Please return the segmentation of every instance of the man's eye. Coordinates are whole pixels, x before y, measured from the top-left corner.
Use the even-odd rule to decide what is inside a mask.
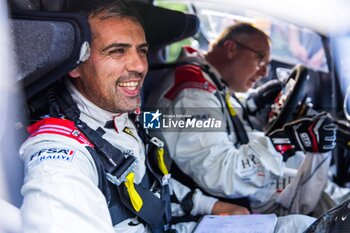
[[[260,61],[264,59],[264,55],[260,54],[257,54],[257,57]]]
[[[121,54],[125,53],[125,49],[121,48],[117,49],[115,49],[108,51],[108,54]]]
[[[143,48],[138,50],[140,51],[139,52],[146,55],[148,54],[148,49],[147,48]]]

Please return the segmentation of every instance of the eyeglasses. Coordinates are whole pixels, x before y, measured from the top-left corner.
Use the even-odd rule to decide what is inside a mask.
[[[259,51],[256,50],[246,45],[241,43],[234,40],[233,40],[235,43],[244,48],[256,54],[257,55],[258,63],[259,64],[257,64],[259,68],[261,68],[267,65],[269,63],[265,61],[264,60],[265,54],[263,52]]]

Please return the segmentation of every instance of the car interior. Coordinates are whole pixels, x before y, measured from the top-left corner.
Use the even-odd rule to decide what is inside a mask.
[[[87,59],[89,55],[89,45],[91,38],[89,26],[86,19],[78,15],[64,12],[64,8],[67,0],[8,0],[9,22],[11,26],[10,35],[12,39],[13,53],[16,66],[16,83],[21,91],[16,109],[15,124],[14,130],[18,139],[15,146],[17,149],[26,136],[25,127],[34,119],[44,114],[48,107],[48,101],[44,91],[69,72]],[[211,39],[215,37],[215,32],[225,20],[230,19],[230,23],[240,21],[250,22],[254,18],[235,9],[229,11],[223,10],[226,6],[208,1],[165,1],[128,1],[138,10],[144,25],[147,40],[150,46],[148,57],[149,63],[149,71],[142,90],[142,100],[147,100],[149,94],[168,70],[173,68],[174,60],[171,56],[176,56],[179,46],[186,44],[196,46],[200,49],[206,49]],[[327,111],[339,122],[349,122],[344,106],[348,104],[344,88],[343,73],[339,73],[339,63],[334,59],[340,52],[334,50],[337,46],[336,40],[332,40],[328,35],[314,31],[323,50],[324,60],[322,67],[316,68],[299,61],[288,60],[277,52],[272,57],[269,67],[269,74],[255,86],[258,87],[271,80],[281,80],[285,88],[290,80],[294,80],[292,89],[283,88],[281,93],[287,97],[282,106],[277,109],[276,118],[269,120],[263,110],[260,128],[266,132],[270,132],[280,127],[285,123],[301,116],[311,107],[319,111]],[[20,217],[16,211],[21,205],[20,187],[23,182],[23,167],[21,160],[11,160],[12,166],[4,171],[9,192],[9,198],[0,201],[0,208],[15,212],[15,215],[1,216],[0,222],[8,222],[11,227],[5,228],[4,232],[20,232],[19,228],[12,226],[19,225],[18,221],[9,221]],[[339,216],[346,216],[350,213],[349,200],[320,217],[317,222],[310,227],[307,232],[349,232],[349,218],[344,221],[337,220]],[[350,187],[350,153],[343,147],[338,145],[333,151],[331,179],[339,185],[346,187]],[[274,44],[272,33],[279,33],[287,28],[283,23],[273,27],[269,24],[269,31],[273,46],[279,43]],[[260,20],[260,26],[267,28],[266,21]]]
[[[15,147],[16,151],[28,135],[25,128],[32,120],[44,114],[48,107],[48,100],[44,91],[66,74],[88,58],[89,54],[90,30],[86,19],[78,15],[62,12],[66,1],[9,1],[11,32],[15,57],[16,67],[17,84],[23,95],[19,102],[19,107],[16,111],[16,133],[17,141]],[[150,48],[149,56],[158,63],[164,61],[161,53],[164,46],[192,35],[198,30],[199,21],[196,16],[153,6],[142,2],[132,2],[133,6],[139,11],[140,16],[144,21],[144,28],[148,31],[147,38]],[[20,232],[19,208],[22,200],[20,189],[23,182],[23,165],[21,160],[12,161],[16,170],[10,169],[5,171],[9,188],[9,194],[7,200],[1,200],[0,205],[3,212],[12,213],[0,217],[0,225],[4,228],[4,232]],[[161,29],[156,23],[160,21],[164,22]],[[154,85],[149,82],[148,86],[149,90]],[[149,17],[156,14],[158,17]]]

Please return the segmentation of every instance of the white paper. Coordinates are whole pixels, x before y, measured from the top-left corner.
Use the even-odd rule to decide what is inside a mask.
[[[277,217],[273,213],[268,215],[228,215],[224,216],[214,215],[207,215],[203,217],[195,229],[194,233],[273,233],[277,222]]]

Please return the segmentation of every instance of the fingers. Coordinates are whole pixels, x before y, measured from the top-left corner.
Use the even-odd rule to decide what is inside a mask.
[[[247,215],[251,214],[249,210],[247,208],[238,206],[239,207],[230,214],[233,215]]]
[[[326,111],[318,112],[315,110],[314,111],[316,114],[311,117],[317,119],[322,117],[324,116],[328,116],[326,117],[332,118],[332,116],[327,112]]]
[[[280,138],[288,137],[290,141],[296,151],[301,150],[305,152],[320,153],[328,152],[334,148],[336,144],[336,140],[337,136],[336,131],[337,128],[331,115],[326,112],[322,112],[317,114],[312,117],[301,118],[295,121],[290,122],[284,125],[282,133],[278,130],[276,130],[269,135],[271,138],[275,148],[279,151],[276,147],[276,144],[282,144]]]
[[[212,214],[217,215],[245,215],[250,214],[249,210],[247,208],[234,204],[226,202],[221,201],[217,201],[214,205],[212,210]]]
[[[335,137],[336,126],[331,118],[326,115],[322,115],[318,121],[317,125],[319,126],[321,130],[332,133]]]
[[[335,147],[336,143],[336,127],[330,115],[324,112],[319,115],[320,117],[315,126],[314,131],[316,131],[319,138],[318,141],[319,146],[320,144],[320,152],[326,152],[331,150]]]

